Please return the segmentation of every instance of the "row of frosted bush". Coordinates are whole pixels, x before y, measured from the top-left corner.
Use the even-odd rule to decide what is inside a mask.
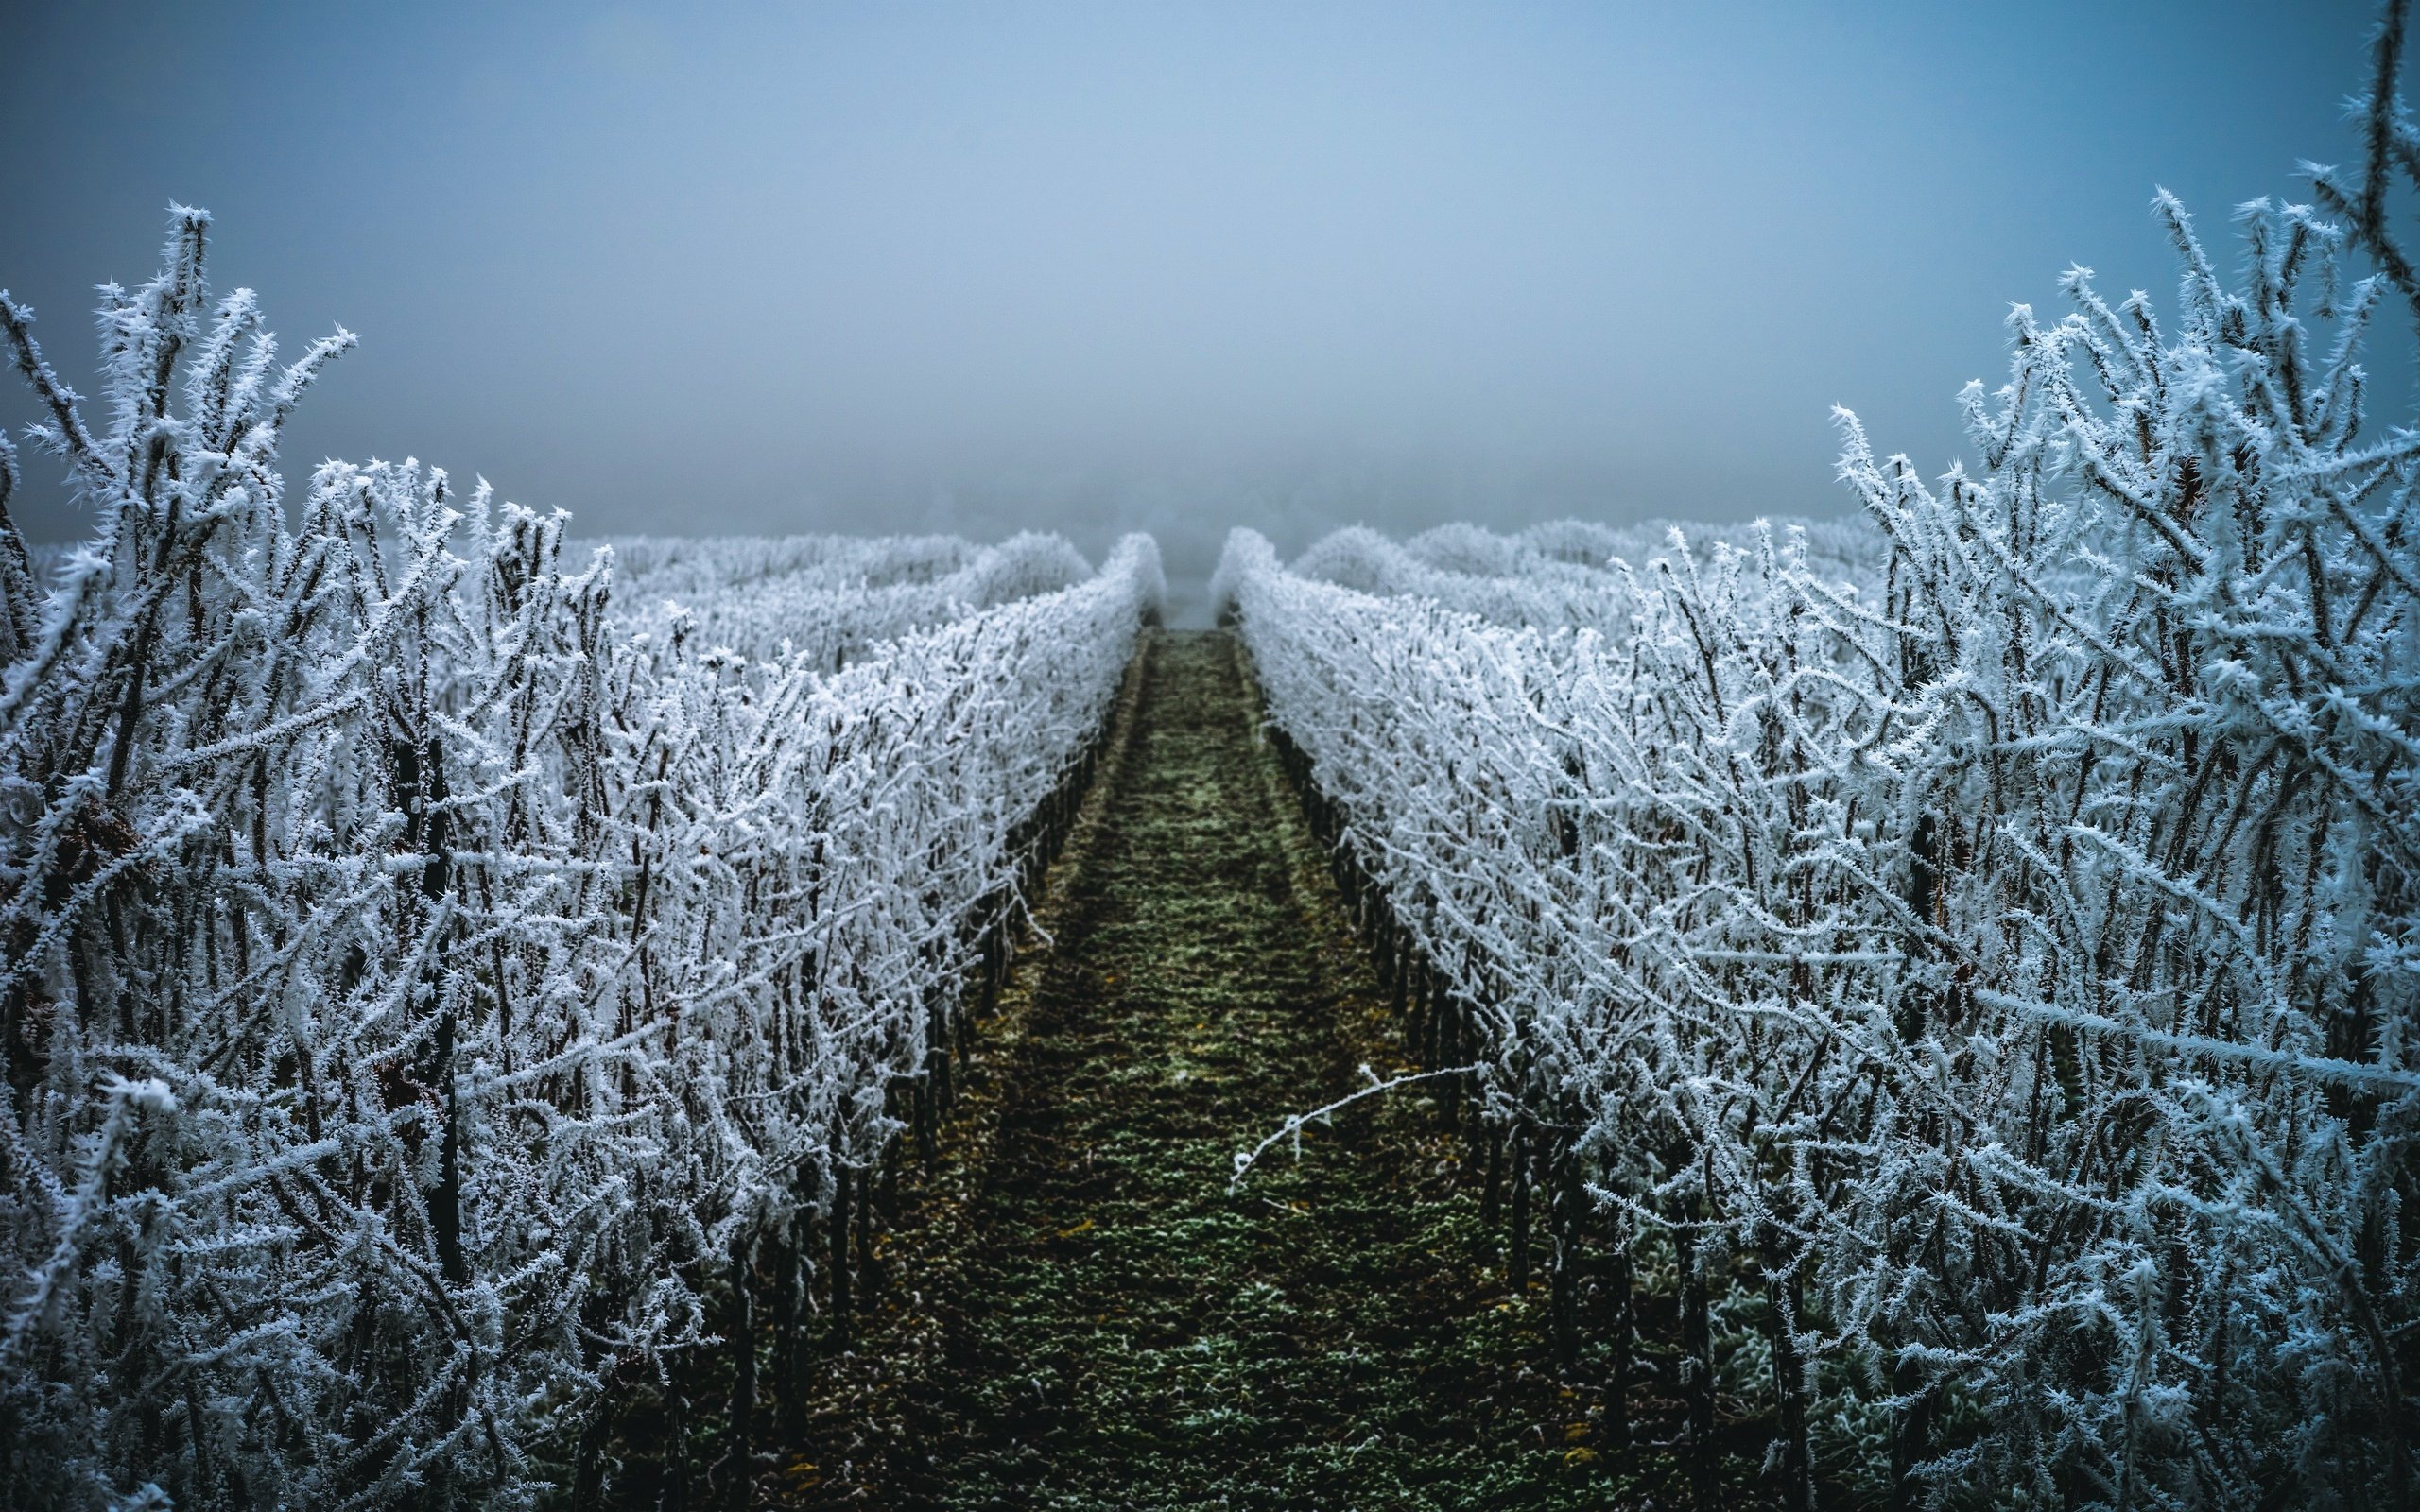
[[[689,645],[753,661],[777,660],[831,672],[901,637],[988,609],[1071,587],[1092,576],[1092,566],[1063,537],[1024,531],[996,545],[965,548],[946,557],[926,548],[934,537],[840,542],[832,538],[791,538],[832,542],[831,547],[795,567],[778,571],[740,571],[722,581],[685,586],[681,581],[696,572],[670,563],[619,593],[630,630],[675,649]],[[655,558],[670,555],[651,537],[623,542]],[[786,539],[763,543],[786,558],[802,557]],[[731,548],[715,541],[717,558]]]
[[[941,535],[872,537],[820,535],[778,537],[720,536],[683,537],[630,535],[572,539],[565,549],[578,552],[610,551],[614,557],[616,592],[635,604],[730,589],[784,576],[811,574],[829,589],[870,588],[927,582],[967,567],[985,548],[960,538]]]
[[[410,464],[323,465],[290,515],[275,466],[279,430],[304,385],[347,336],[281,367],[248,291],[211,303],[202,284],[203,215],[180,213],[162,276],[133,294],[107,291],[104,430],[43,363],[21,308],[0,298],[0,316],[95,531],[40,582],[12,528],[0,539],[0,1503],[16,1507],[525,1504],[564,1491],[592,1500],[610,1466],[615,1401],[658,1391],[678,1437],[683,1391],[712,1338],[731,1362],[726,1477],[744,1486],[757,1361],[790,1373],[818,1297],[845,1297],[851,1188],[905,1127],[928,1115],[979,961],[997,958],[1028,860],[1084,766],[1161,585],[1153,543],[1130,537],[1098,574],[1072,572],[859,656],[835,676],[806,655],[741,658],[631,631],[614,591],[612,553],[566,562],[562,526]],[[716,602],[835,553],[784,546],[791,561],[721,560],[692,586]],[[951,547],[936,580],[985,557]]]
[[[1667,522],[1619,528],[1567,519],[1537,524],[1508,534],[1463,523],[1434,527],[1399,543],[1365,526],[1340,529],[1318,541],[1290,565],[1295,575],[1375,595],[1422,597],[1500,625],[1558,628],[1591,628],[1615,637],[1631,632],[1627,600],[1616,576],[1621,563],[1652,556],[1675,526]],[[1847,575],[1869,574],[1880,559],[1880,541],[1857,522],[1793,522],[1804,539],[1810,561]],[[1686,526],[1698,544],[1752,545],[1753,530],[1749,524]],[[1214,600],[1223,593],[1223,576],[1213,584]]]
[[[1460,1067],[1526,1225],[1531,1190],[1550,1237],[1552,1320],[1564,1357],[1604,1360],[1616,1419],[1636,1374],[1631,1283],[1644,1247],[1677,1258],[1685,1440],[1702,1497],[1715,1494],[1718,1356],[1762,1358],[1777,1481],[1798,1507],[1823,1484],[1886,1486],[1900,1503],[2080,1506],[2408,1506],[2420,1483],[2420,521],[2413,505],[2420,436],[2362,437],[2360,331],[2385,284],[2349,277],[2346,230],[2299,207],[2250,206],[2243,284],[2223,284],[2179,208],[2158,202],[2185,266],[2182,310],[2165,328],[2140,295],[2112,308],[2077,270],[2071,317],[2047,327],[2017,309],[2010,386],[1967,399],[1979,469],[1924,483],[1902,458],[1877,459],[1849,416],[1842,472],[1882,538],[1864,572],[1812,561],[1803,531],[1614,564],[1591,590],[1561,568],[1531,624],[1504,578],[1465,576],[1357,540],[1311,550],[1312,567],[1392,562],[1383,581],[1348,585],[1285,569],[1263,539],[1238,531],[1219,577],[1287,747],[1430,1063]],[[1748,1350],[1719,1336],[1724,1314],[1765,1320]]]

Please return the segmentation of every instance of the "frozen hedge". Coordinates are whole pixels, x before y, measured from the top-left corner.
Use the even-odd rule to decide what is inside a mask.
[[[630,628],[662,643],[683,638],[753,660],[777,660],[832,672],[903,636],[988,609],[1071,587],[1092,576],[1092,568],[1069,542],[1058,536],[1025,531],[994,546],[958,550],[946,557],[920,550],[929,538],[885,540],[854,542],[855,550],[826,550],[807,563],[786,571],[741,571],[722,580],[681,585],[691,574],[663,570],[618,594]],[[761,543],[769,552],[791,557],[795,541],[831,541],[836,538],[796,538]],[[663,541],[638,537],[625,544],[662,556]]]
[[[2015,310],[2010,383],[1965,399],[1979,466],[1927,483],[1844,416],[1841,474],[1886,541],[1867,573],[1824,569],[1797,530],[1613,568],[1593,612],[1572,614],[1571,567],[1541,570],[1533,607],[1466,541],[1451,559],[1356,538],[1313,548],[1309,576],[1238,531],[1219,579],[1268,697],[1434,1063],[1478,1065],[1470,1091],[1524,1201],[1535,1186],[1552,1236],[1557,1334],[1581,1327],[1569,1268],[1609,1279],[1616,1392],[1630,1366],[1630,1265],[1646,1239],[1677,1251],[1693,1458],[1712,1474],[1714,1307],[1740,1287],[1760,1296],[1783,1484],[1806,1505],[1820,1417],[1883,1411],[1899,1497],[2046,1506],[2408,1505],[2420,1483],[2420,548],[2414,431],[2364,432],[2360,337],[2394,274],[2354,278],[2347,225],[2273,202],[2245,208],[2242,278],[2222,280],[2180,206],[2156,202],[2184,267],[2179,309],[2164,319],[2139,293],[2112,306],[2079,268],[2057,323]]]
[[[778,1323],[770,1367],[791,1369],[824,1221],[845,1235],[851,1183],[929,1103],[977,955],[997,950],[1038,819],[1088,755],[1161,585],[1151,541],[1130,537],[1095,576],[1060,548],[979,612],[929,609],[834,676],[811,658],[632,633],[612,591],[613,555],[565,561],[562,526],[411,464],[322,465],[290,516],[275,464],[279,431],[305,385],[351,338],[340,333],[282,367],[248,290],[211,302],[203,283],[204,215],[177,213],[162,275],[103,309],[105,408],[93,414],[43,361],[24,309],[0,295],[0,324],[46,416],[36,439],[63,459],[95,530],[43,581],[9,527],[0,544],[0,1503],[31,1509],[173,1499],[181,1506],[520,1504],[596,1478],[613,1395],[682,1377],[712,1332],[741,1341],[740,1386],[756,1371],[754,1305]],[[722,604],[808,563],[739,547],[681,585]],[[908,543],[888,554],[936,583],[987,554]],[[0,506],[17,459],[0,440]],[[744,1395],[731,1433],[747,1454]]]

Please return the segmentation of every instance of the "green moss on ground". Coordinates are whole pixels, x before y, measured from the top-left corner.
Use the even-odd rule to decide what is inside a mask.
[[[890,1292],[847,1358],[832,1364],[785,1481],[800,1503],[899,1508],[1556,1508],[1638,1504],[1675,1498],[1663,1455],[1616,1452],[1596,1441],[1588,1362],[1564,1384],[1547,1365],[1542,1289],[1509,1297],[1456,1143],[1426,1098],[1409,1093],[1368,1101],[1305,1136],[1300,1162],[1276,1155],[1230,1193],[1231,1161],[1289,1112],[1319,1105],[1357,1083],[1356,1064],[1388,1054],[1383,1004],[1270,756],[1253,737],[1259,711],[1228,636],[1155,635],[1126,739],[1091,796],[1042,919],[1056,944],[1020,968],[979,1056],[938,1167],[912,1174],[880,1253]],[[1670,1418],[1641,1400],[1642,1433],[1661,1432]]]

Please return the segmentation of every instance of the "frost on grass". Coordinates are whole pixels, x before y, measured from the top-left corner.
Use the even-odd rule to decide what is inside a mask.
[[[1012,905],[1026,821],[1096,734],[1161,585],[1153,543],[1130,537],[1097,575],[1062,541],[635,543],[654,596],[615,589],[614,551],[568,559],[562,515],[537,516],[413,463],[324,464],[291,502],[276,467],[281,427],[344,333],[283,364],[249,290],[212,300],[203,282],[204,215],[176,211],[161,276],[136,291],[105,290],[102,404],[88,407],[43,360],[26,310],[0,295],[0,326],[44,417],[32,440],[64,464],[95,533],[43,566],[0,525],[0,1498],[11,1507],[527,1504],[589,1472],[608,1395],[673,1371],[711,1332],[705,1297],[719,1280],[804,1314],[816,1218],[896,1134],[894,1088],[925,1075],[982,928]],[[0,507],[20,464],[0,440]]]

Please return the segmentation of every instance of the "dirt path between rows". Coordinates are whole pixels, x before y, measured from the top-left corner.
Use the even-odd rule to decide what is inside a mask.
[[[1040,922],[1054,943],[1022,961],[990,1022],[937,1166],[909,1177],[879,1255],[888,1296],[818,1397],[790,1480],[803,1505],[903,1508],[1412,1508],[1606,1506],[1629,1500],[1586,1442],[1587,1400],[1553,1381],[1541,1333],[1541,1297],[1507,1298],[1456,1143],[1416,1093],[1367,1102],[1305,1138],[1303,1160],[1274,1157],[1231,1194],[1231,1161],[1284,1117],[1349,1090],[1363,1060],[1396,1070],[1379,993],[1273,757],[1255,738],[1259,704],[1230,636],[1155,631],[1106,764],[1050,884]]]

